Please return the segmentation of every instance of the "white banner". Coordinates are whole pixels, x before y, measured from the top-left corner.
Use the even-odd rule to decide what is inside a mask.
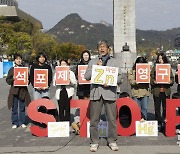
[[[92,68],[92,70],[91,83],[96,84],[104,85],[105,84],[111,86],[117,86],[118,69],[117,67],[101,66],[97,65],[93,65]]]
[[[158,126],[157,121],[146,121],[144,122],[136,121],[136,136],[158,136]]]

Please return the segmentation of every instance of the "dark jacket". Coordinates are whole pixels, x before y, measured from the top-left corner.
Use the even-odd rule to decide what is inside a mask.
[[[34,69],[48,69],[48,87],[50,87],[52,80],[52,70],[50,66],[51,65],[49,65],[45,63],[45,64],[41,66],[35,63],[31,66],[30,73],[30,77],[29,78],[32,85],[34,88]]]
[[[177,93],[180,93],[180,85],[178,79],[178,74],[175,74],[175,82],[178,84],[177,89]],[[178,71],[177,69],[176,72]]]
[[[14,96],[18,96],[19,99],[25,101],[26,106],[28,106],[31,101],[31,100],[27,87],[16,86],[12,85],[14,84],[14,78],[13,80],[14,72],[14,67],[12,67],[9,71],[7,76],[6,81],[9,85],[11,85],[9,92],[8,99],[8,108],[11,109],[13,105],[13,102]]]
[[[156,74],[155,67],[157,66],[154,66],[151,71],[151,81],[150,79],[151,86],[151,90],[152,94],[156,97],[159,97],[160,92],[160,88],[164,88],[164,91],[166,96],[170,96],[171,92],[171,87],[174,83],[174,77],[171,69],[170,80],[170,84],[155,84],[154,81],[156,81]]]
[[[85,84],[79,85],[78,83],[77,90],[77,96],[81,99],[83,99],[85,97],[89,97],[90,95],[90,88],[91,84]],[[78,65],[83,65],[88,65],[88,62],[84,62],[82,59],[79,64],[77,65],[75,74],[76,76],[77,81],[78,79]]]

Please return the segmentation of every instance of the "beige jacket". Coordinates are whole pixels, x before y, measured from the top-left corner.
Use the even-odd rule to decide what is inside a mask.
[[[149,96],[150,94],[149,84],[147,83],[136,83],[135,74],[135,70],[130,70],[128,73],[128,79],[131,86],[131,91],[132,97],[141,98],[139,97]]]

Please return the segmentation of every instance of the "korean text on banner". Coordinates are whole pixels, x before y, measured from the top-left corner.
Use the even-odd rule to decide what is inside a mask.
[[[86,70],[88,66],[89,65],[78,65],[78,80],[79,84],[90,84],[91,82],[92,81],[87,81],[84,77]]]
[[[117,86],[118,69],[117,67],[101,66],[97,65],[93,65],[92,68],[92,70],[91,83],[96,84],[104,85],[105,84],[111,86]]]
[[[166,84],[170,83],[170,68],[171,68],[170,64],[156,64],[156,82],[159,83],[166,83]]]
[[[142,63],[140,64],[136,64],[136,82],[139,83],[150,83],[150,66],[151,65]]]
[[[14,67],[14,86],[28,86],[28,67]]]
[[[34,88],[47,88],[48,86],[48,69],[34,69]]]
[[[69,85],[70,83],[70,79],[69,66],[57,66],[56,69],[56,85]]]

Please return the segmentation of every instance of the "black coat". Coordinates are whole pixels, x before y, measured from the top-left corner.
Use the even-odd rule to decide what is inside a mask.
[[[85,97],[89,97],[90,95],[90,85],[92,84],[84,84],[82,85],[78,84],[77,87],[77,97],[78,95],[79,99],[83,99]],[[79,64],[77,65],[75,74],[78,81],[78,65],[88,65],[88,63],[85,63],[85,62],[81,60]]]
[[[52,70],[50,65],[46,64],[45,64],[41,66],[35,63],[31,66],[30,72],[30,76],[29,79],[33,87],[34,87],[34,69],[48,69],[48,87],[50,87],[52,80]]]

